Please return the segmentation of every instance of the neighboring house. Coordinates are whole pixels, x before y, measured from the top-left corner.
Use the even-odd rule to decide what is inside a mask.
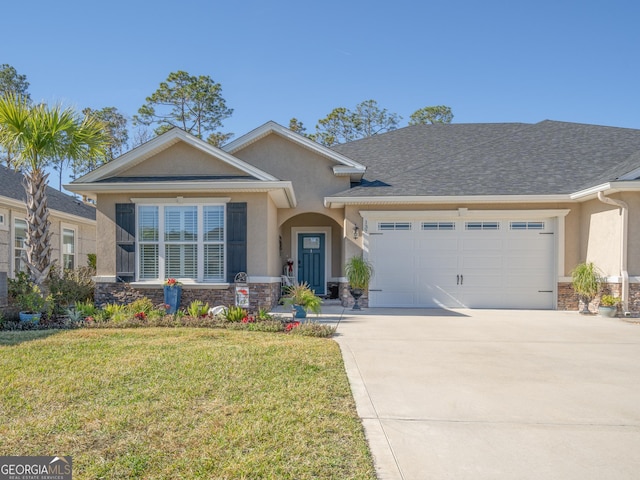
[[[363,252],[376,268],[367,302],[374,307],[439,307],[577,309],[577,300],[570,287],[570,271],[579,261],[593,261],[602,270],[613,292],[622,293],[630,310],[640,311],[640,222],[628,222],[640,215],[640,130],[546,121],[535,124],[464,124],[411,126],[331,148],[320,145],[271,121],[219,149],[175,128],[71,183],[67,189],[97,199],[98,256],[97,301],[125,300],[144,294],[160,300],[163,279],[176,276],[185,284],[183,299],[201,298],[213,304],[234,302],[234,274],[247,271],[252,306],[272,306],[279,299],[281,278],[289,258],[293,260],[293,277],[309,283],[318,294],[327,294],[337,286],[345,304],[349,299],[342,268],[347,259]]]
[[[87,265],[87,254],[96,252],[96,233],[95,208],[47,186],[47,193],[51,233],[52,259],[59,266],[70,268]],[[20,271],[26,271],[25,259],[26,222],[25,191],[22,183],[23,175],[0,165],[0,272],[6,272],[11,279]]]

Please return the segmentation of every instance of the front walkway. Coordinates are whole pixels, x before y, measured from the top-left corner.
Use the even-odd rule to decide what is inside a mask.
[[[640,325],[621,320],[579,316],[576,312],[483,310],[436,311],[432,310],[368,309],[357,315],[351,311],[329,306],[319,320],[335,322],[342,316],[337,335],[356,402],[371,447],[379,479],[533,479],[636,479],[640,470]]]

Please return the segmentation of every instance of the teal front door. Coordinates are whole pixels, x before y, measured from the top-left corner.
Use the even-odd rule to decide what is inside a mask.
[[[317,295],[324,295],[326,287],[325,272],[325,233],[300,233],[298,236],[298,283],[306,282]]]

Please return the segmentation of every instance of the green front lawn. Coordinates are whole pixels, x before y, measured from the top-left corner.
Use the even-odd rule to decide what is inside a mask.
[[[98,478],[321,479],[375,479],[372,462],[355,409],[338,346],[333,340],[253,332],[180,328],[152,328],[148,329],[0,332],[0,455],[73,455],[74,478]]]

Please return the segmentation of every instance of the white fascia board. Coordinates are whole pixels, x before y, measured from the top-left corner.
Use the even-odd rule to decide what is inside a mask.
[[[586,199],[586,197],[596,196],[598,192],[603,191],[607,191],[611,189],[611,183],[607,182],[607,183],[602,184],[585,189],[577,192],[572,193],[570,196],[571,200]]]
[[[496,195],[490,196],[385,196],[349,197],[325,197],[324,202],[324,206],[328,208],[342,208],[346,205],[384,205],[407,204],[424,204],[463,203],[467,204],[480,203],[531,203],[564,202],[572,200],[569,195]]]
[[[157,153],[174,145],[179,141],[183,141],[197,149],[222,161],[260,180],[277,181],[277,178],[231,155],[225,151],[214,146],[178,128],[174,128],[114,160],[104,165],[90,173],[76,180],[77,183],[86,183],[93,182],[116,175],[120,172],[125,171],[142,162]]]
[[[366,210],[358,211],[361,217],[368,220],[373,219],[379,220],[390,219],[395,219],[409,221],[415,220],[438,219],[472,218],[495,219],[519,219],[524,220],[560,217],[564,217],[570,213],[570,209],[533,209],[511,210],[473,210],[465,208],[460,208],[449,210],[417,211],[376,211]]]
[[[271,133],[274,133],[322,156],[330,159],[342,165],[364,172],[366,168],[365,166],[320,144],[286,128],[272,121],[270,121],[222,147],[223,150],[231,154],[260,139]]]
[[[337,165],[332,168],[335,176],[350,176],[354,174],[358,174],[362,175],[366,171],[366,167],[354,167],[342,165]]]
[[[159,193],[203,192],[210,193],[269,193],[279,208],[294,208],[297,204],[295,193],[291,181],[259,181],[237,182],[209,182],[203,181],[186,183],[176,182],[139,182],[105,183],[69,184],[64,186],[67,190],[94,198],[97,193],[131,193],[148,192]],[[283,191],[283,196],[277,196],[277,191]]]

